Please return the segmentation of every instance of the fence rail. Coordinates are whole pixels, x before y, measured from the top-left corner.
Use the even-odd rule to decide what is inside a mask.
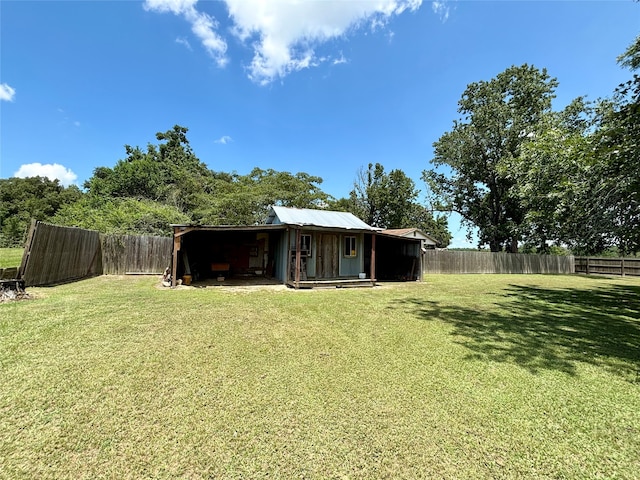
[[[627,276],[640,276],[640,258],[625,257],[575,257],[575,273],[612,275]]]
[[[539,255],[464,251],[429,250],[424,255],[424,274],[440,274],[447,273],[451,274],[470,273],[521,274],[574,274],[574,256]]]

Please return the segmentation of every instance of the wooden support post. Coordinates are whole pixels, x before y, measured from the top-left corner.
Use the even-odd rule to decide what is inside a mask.
[[[621,276],[624,277],[625,277],[625,259],[623,258],[621,258]]]
[[[171,286],[176,286],[177,282],[178,260],[178,255],[180,251],[181,246],[181,242],[182,236],[176,236],[176,233],[174,229],[174,237],[172,257],[172,265],[171,282]]]
[[[300,277],[301,271],[301,230],[296,228],[296,248],[295,271],[295,289],[299,288]]]
[[[372,233],[372,242],[371,259],[370,274],[371,282],[375,282],[376,278],[376,270],[375,266],[376,258],[376,233]]]
[[[589,257],[587,257],[586,260],[586,274],[588,275],[590,274],[590,270]]]

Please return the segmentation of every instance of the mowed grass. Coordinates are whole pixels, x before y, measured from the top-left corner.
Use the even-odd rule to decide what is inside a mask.
[[[0,268],[16,267],[20,266],[23,254],[23,248],[0,248]]]
[[[441,275],[427,277],[423,283],[386,284],[372,289],[288,290],[201,288],[161,289],[157,277],[101,277],[53,288],[29,288],[32,300],[0,304],[0,478],[488,478],[638,478],[640,470],[640,279],[614,279],[568,276]]]

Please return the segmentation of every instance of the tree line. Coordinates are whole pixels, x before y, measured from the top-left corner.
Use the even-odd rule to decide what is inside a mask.
[[[31,219],[46,220],[59,225],[87,228],[105,233],[170,235],[170,224],[249,225],[264,223],[271,205],[301,208],[314,208],[350,211],[372,226],[387,228],[415,227],[427,231],[445,247],[450,240],[446,219],[443,215],[435,218],[417,201],[419,193],[413,181],[400,170],[386,172],[381,164],[369,165],[354,182],[354,188],[349,197],[336,199],[321,190],[322,178],[302,172],[294,173],[255,168],[246,175],[213,171],[195,155],[187,138],[188,128],[177,125],[170,130],[156,134],[157,145],[149,143],[145,149],[125,145],[126,156],[111,167],[98,166],[80,190],[77,186],[63,187],[58,181],[41,177],[0,179],[0,246],[21,246]]]

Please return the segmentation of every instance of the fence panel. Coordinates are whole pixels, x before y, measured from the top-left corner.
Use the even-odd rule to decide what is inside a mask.
[[[640,276],[640,258],[635,257],[576,257],[575,262],[575,273],[612,275],[625,276]]]
[[[171,263],[172,239],[168,237],[124,235],[106,235],[101,237],[103,260],[103,273],[111,275],[136,274],[161,274]]]
[[[574,274],[574,256],[537,255],[464,251],[428,250],[424,255],[424,274],[436,274],[449,273],[453,274],[468,273],[525,274]]]
[[[25,249],[21,270],[21,276],[27,286],[50,285],[75,280],[102,273],[102,262],[99,232],[70,227],[62,227],[39,222],[35,222],[32,227],[33,231],[29,235],[29,243]]]

